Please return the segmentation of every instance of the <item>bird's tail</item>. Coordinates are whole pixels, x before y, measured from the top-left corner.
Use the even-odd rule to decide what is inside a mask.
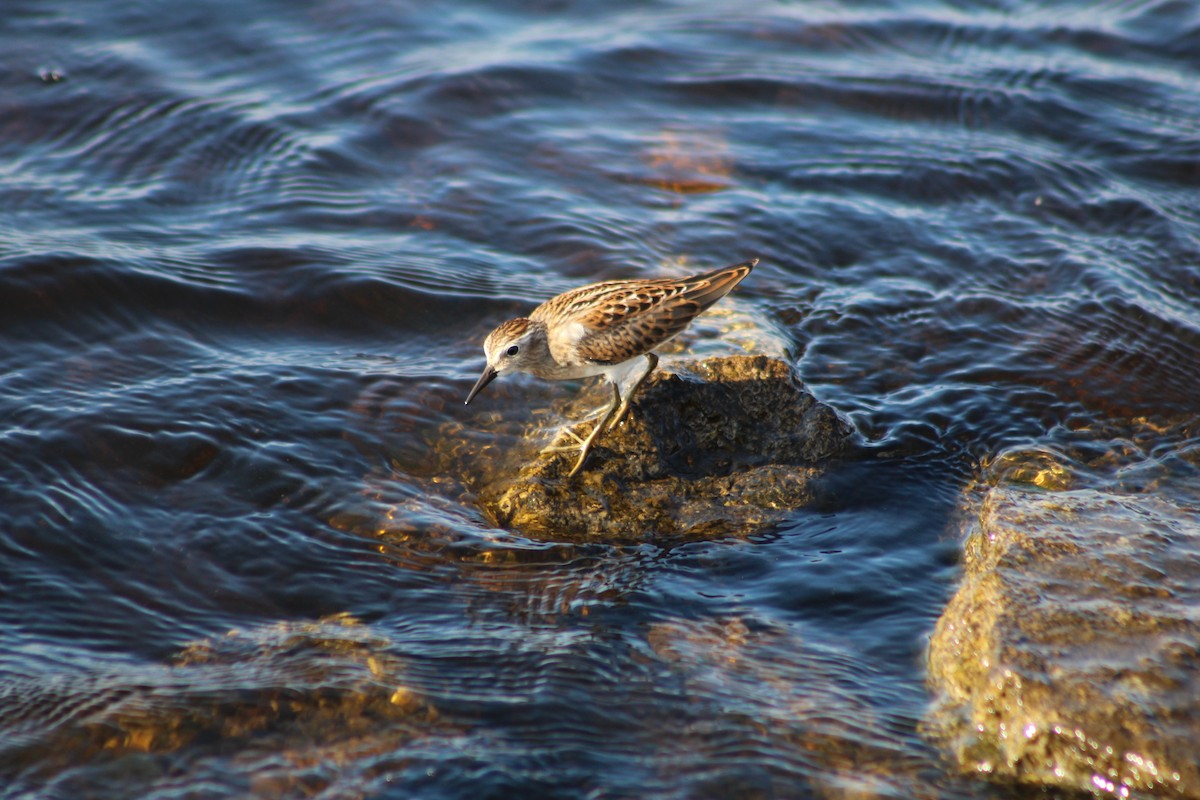
[[[684,291],[683,296],[700,305],[702,309],[709,307],[727,294],[748,275],[758,262],[757,258],[694,277],[688,280],[688,288]]]

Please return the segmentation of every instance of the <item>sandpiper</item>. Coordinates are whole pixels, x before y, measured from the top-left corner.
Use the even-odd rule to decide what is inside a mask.
[[[483,343],[488,364],[465,400],[466,405],[497,376],[513,371],[523,371],[545,380],[568,380],[603,374],[613,386],[613,399],[586,440],[580,440],[580,454],[568,478],[579,472],[600,432],[614,429],[627,414],[634,394],[659,363],[653,350],[683,331],[696,317],[731,291],[759,261],[754,260],[687,278],[637,279],[601,282],[565,292],[541,304],[527,316],[506,321],[493,330]],[[620,383],[637,369],[642,355],[649,363],[622,398]]]

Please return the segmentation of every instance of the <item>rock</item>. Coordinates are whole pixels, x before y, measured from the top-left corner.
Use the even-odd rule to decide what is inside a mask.
[[[816,498],[815,480],[824,472],[824,462],[848,451],[851,429],[828,407],[816,401],[786,362],[765,356],[733,356],[672,365],[676,372],[658,371],[642,386],[629,417],[617,430],[602,435],[582,473],[569,479],[576,452],[541,454],[517,449],[516,458],[492,472],[492,479],[478,491],[481,507],[494,524],[534,536],[643,538],[647,536],[747,533],[770,526]],[[576,435],[586,436],[595,420],[575,424]],[[574,419],[585,415],[584,410],[568,411]]]
[[[1011,486],[988,489],[967,540],[962,584],[937,624],[929,649],[929,681],[939,696],[930,713],[928,727],[963,770],[982,772],[1002,781],[1069,788],[1124,797],[1135,791],[1200,799],[1200,589],[1200,513],[1157,496],[1113,494],[1091,489],[1049,492]]]

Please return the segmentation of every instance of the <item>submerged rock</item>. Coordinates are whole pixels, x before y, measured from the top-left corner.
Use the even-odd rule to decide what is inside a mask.
[[[659,707],[674,712],[646,716],[647,734],[670,756],[659,760],[658,785],[688,786],[688,797],[739,798],[813,798],[817,800],[882,800],[886,798],[967,797],[969,787],[939,777],[939,791],[930,790],[931,763],[906,714],[880,707],[868,687],[879,679],[850,652],[800,626],[750,613],[731,617],[662,619],[646,626],[646,656],[655,658],[673,675],[670,684],[686,701],[686,710],[671,706],[668,695]],[[782,763],[803,763],[803,770],[779,770],[730,765],[730,748],[742,746]]]
[[[639,392],[630,415],[618,429],[602,435],[582,474],[568,478],[577,453],[514,452],[514,458],[493,471],[491,479],[478,493],[485,514],[498,526],[515,528],[528,535],[637,538],[651,535],[748,533],[769,526],[816,497],[815,481],[824,471],[824,462],[847,451],[852,430],[828,407],[816,401],[786,362],[764,356],[734,356],[672,365],[676,372],[656,371]],[[585,437],[596,420],[587,420],[572,426],[576,434]]]
[[[406,663],[394,655],[395,644],[347,615],[340,615],[311,622],[287,622],[192,643],[166,664],[40,675],[0,681],[0,777],[10,789],[28,782],[40,786],[95,780],[95,775],[116,774],[125,796],[143,796],[162,777],[177,785],[205,785],[207,765],[216,760],[233,781],[242,781],[246,797],[359,796],[357,791],[337,793],[357,781],[369,786],[378,761],[443,728],[437,710],[407,681]]]
[[[1003,485],[987,491],[967,541],[962,584],[937,624],[929,649],[929,680],[940,696],[930,715],[930,729],[964,770],[983,772],[1004,781],[1065,787],[1122,797],[1141,791],[1200,799],[1200,613],[1200,512],[1159,497],[1111,494],[1091,489],[1051,492]]]

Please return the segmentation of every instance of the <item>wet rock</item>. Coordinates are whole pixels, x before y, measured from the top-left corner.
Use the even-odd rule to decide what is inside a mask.
[[[929,649],[929,680],[940,696],[929,717],[929,730],[964,770],[981,772],[1005,781],[1072,788],[1120,797],[1142,792],[1200,799],[1200,613],[1200,511],[1157,496],[1113,494],[1091,488],[1052,492],[1004,484],[986,491],[968,535],[962,584],[936,626]],[[1039,466],[1033,474],[1051,474]]]
[[[535,536],[644,538],[648,536],[747,533],[769,526],[817,498],[816,480],[823,474],[827,460],[847,453],[852,429],[828,407],[816,401],[786,362],[765,356],[734,356],[672,365],[673,372],[658,371],[642,386],[629,417],[619,429],[601,436],[582,474],[568,478],[577,452],[539,454],[532,448],[515,450],[514,457],[492,472],[492,478],[479,492],[480,505],[493,523]],[[577,436],[586,436],[595,420],[587,420],[572,426]],[[576,408],[566,413],[579,420],[587,410]]]

